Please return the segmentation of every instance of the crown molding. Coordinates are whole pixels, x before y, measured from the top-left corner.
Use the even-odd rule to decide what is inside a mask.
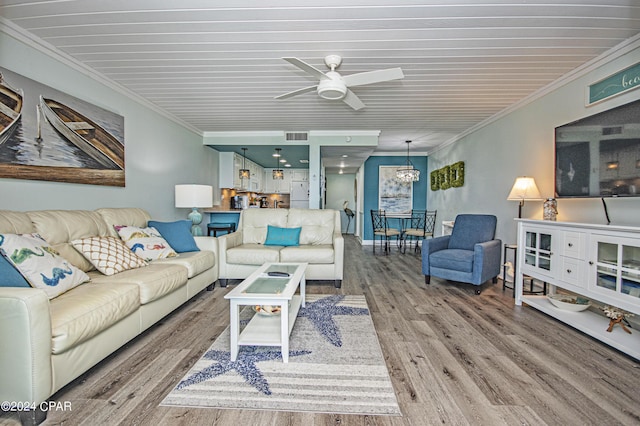
[[[309,133],[310,136],[318,136],[327,137],[338,136],[342,137],[353,136],[371,136],[378,137],[382,131],[378,130],[310,130]]]
[[[285,132],[283,131],[206,131],[202,133],[203,137],[211,137],[215,138],[222,137],[280,137],[284,138]]]
[[[132,91],[117,83],[95,70],[80,62],[71,56],[61,51],[54,46],[20,27],[4,17],[0,16],[0,31],[28,46],[88,77],[116,92],[149,109],[183,127],[201,137],[202,137],[202,131],[166,111]]]

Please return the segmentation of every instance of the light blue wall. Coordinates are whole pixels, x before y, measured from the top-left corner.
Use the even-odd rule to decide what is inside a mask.
[[[554,128],[559,126],[602,111],[640,99],[640,88],[589,107],[585,106],[585,91],[589,85],[640,61],[640,43],[636,42],[621,55],[613,52],[592,70],[585,74],[548,89],[545,95],[532,100],[499,119],[473,132],[456,142],[429,155],[429,171],[460,161],[465,161],[465,183],[463,187],[437,191],[428,190],[428,201],[430,208],[438,210],[438,224],[442,220],[453,220],[458,213],[492,213],[498,216],[497,237],[508,243],[516,243],[516,225],[513,219],[517,216],[518,202],[505,200],[517,176],[533,176],[544,198],[551,197],[554,191]],[[601,200],[597,198],[584,199],[558,199],[558,220],[579,222],[606,223]],[[640,226],[640,198],[608,198],[607,203],[612,223]],[[530,201],[524,204],[523,218],[542,219],[542,201]],[[440,234],[440,227],[436,225],[436,235]]]
[[[355,201],[355,189],[354,187],[356,174],[328,174],[326,177],[326,197],[325,208],[339,210],[341,213],[341,223],[342,233],[346,233],[347,229],[348,219],[343,208],[344,202],[348,201],[348,206],[352,211],[356,212]],[[355,218],[353,218],[349,225],[349,233],[353,234],[355,229]]]
[[[186,217],[188,211],[174,208],[174,185],[180,183],[193,183],[217,185],[217,153],[203,145],[201,136],[161,115],[157,112],[102,84],[86,73],[82,72],[27,45],[4,32],[0,32],[0,64],[7,69],[123,116],[125,125],[125,148],[126,188],[91,185],[12,179],[0,179],[0,208],[20,211],[44,209],[93,209],[103,207],[143,207],[155,218],[165,220]]]
[[[373,240],[373,235],[370,211],[378,209],[378,198],[379,166],[383,165],[388,166],[400,166],[406,164],[406,156],[372,156],[367,159],[364,165],[364,213],[363,218],[364,240]],[[420,180],[413,183],[413,209],[419,210],[427,208],[427,200],[426,193],[428,185],[427,165],[428,161],[427,157],[423,156],[411,156],[411,161],[415,168],[420,171]]]

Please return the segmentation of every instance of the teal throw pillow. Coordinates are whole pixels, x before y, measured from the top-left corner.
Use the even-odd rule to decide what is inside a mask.
[[[188,220],[181,220],[173,222],[169,222],[149,221],[147,226],[155,228],[171,247],[174,251],[178,253],[200,251],[191,232],[192,221]]]
[[[3,253],[0,257],[0,287],[23,287],[27,288],[31,287],[28,282],[14,266],[8,261]]]
[[[277,246],[299,246],[299,241],[301,229],[300,227],[294,228],[284,228],[276,227],[269,225],[268,226],[267,236],[264,245]]]

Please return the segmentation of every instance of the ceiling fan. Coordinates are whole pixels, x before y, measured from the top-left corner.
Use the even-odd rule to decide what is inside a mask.
[[[321,98],[331,100],[341,100],[351,107],[355,110],[360,110],[366,106],[350,89],[350,87],[366,85],[371,84],[405,78],[401,68],[394,68],[353,74],[346,76],[341,76],[335,69],[342,63],[342,58],[337,55],[329,55],[324,58],[325,63],[331,70],[325,73],[295,57],[285,57],[283,59],[311,75],[319,79],[319,84],[292,91],[276,97],[275,99],[284,99],[315,90]]]

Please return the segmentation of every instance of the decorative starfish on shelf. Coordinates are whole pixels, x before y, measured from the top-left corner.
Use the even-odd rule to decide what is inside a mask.
[[[342,344],[340,330],[332,317],[336,315],[368,315],[369,311],[365,308],[357,308],[345,306],[337,306],[337,304],[343,300],[344,296],[338,295],[334,295],[312,302],[307,302],[305,307],[299,310],[298,317],[307,317],[317,330],[333,345],[341,348]]]
[[[228,372],[234,370],[244,378],[245,382],[253,386],[260,392],[266,395],[272,395],[268,382],[256,365],[257,362],[271,360],[281,358],[281,352],[278,350],[259,350],[255,347],[245,347],[240,350],[236,361],[231,361],[229,351],[209,350],[202,358],[211,360],[215,362],[202,370],[190,376],[179,383],[175,389],[183,389],[187,387],[227,373]],[[311,351],[290,351],[288,356],[292,357],[304,355],[311,353]]]
[[[633,333],[627,328],[626,324],[628,324],[626,317],[630,317],[634,315],[618,308],[609,306],[607,305],[602,309],[607,317],[610,318],[609,326],[606,331],[611,332],[616,324],[620,324],[621,328],[629,334]]]

